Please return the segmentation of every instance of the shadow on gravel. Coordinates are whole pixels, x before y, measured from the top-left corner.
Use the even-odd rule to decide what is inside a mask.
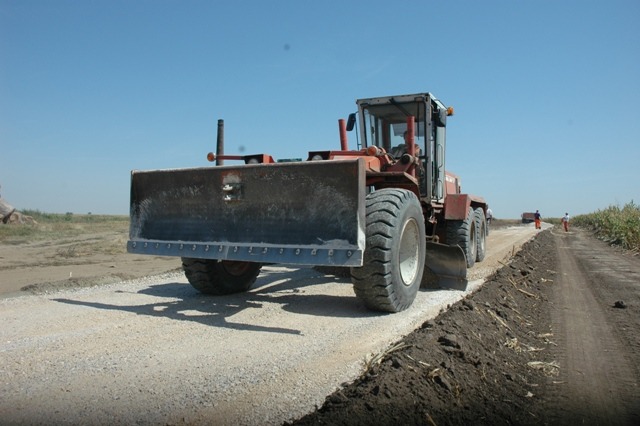
[[[138,305],[117,305],[58,298],[52,300],[62,303],[99,309],[128,312],[138,315],[165,318],[181,321],[190,321],[209,326],[227,328],[236,330],[294,334],[301,334],[300,330],[276,327],[265,327],[253,324],[227,322],[227,317],[233,316],[246,309],[263,307],[261,303],[249,300],[239,304],[212,303],[208,300],[197,299],[172,301]]]
[[[116,291],[116,293],[127,293],[164,299],[154,303],[145,303],[124,305],[59,298],[50,299],[56,302],[99,309],[125,312],[153,317],[166,318],[179,321],[191,321],[210,326],[238,330],[293,334],[301,334],[301,330],[281,327],[267,327],[252,323],[233,322],[227,319],[249,309],[263,309],[265,304],[277,304],[284,310],[293,314],[349,318],[378,316],[383,314],[367,311],[354,296],[340,296],[324,294],[306,294],[303,288],[326,284],[334,280],[338,282],[345,281],[344,285],[352,285],[342,278],[326,276],[311,269],[300,269],[283,272],[267,271],[260,275],[253,289],[249,292],[225,296],[209,296],[200,293],[187,284],[177,283],[156,284],[136,292]]]

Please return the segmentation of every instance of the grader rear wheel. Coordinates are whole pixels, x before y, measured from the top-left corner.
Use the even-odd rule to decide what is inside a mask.
[[[477,257],[477,239],[478,237],[474,209],[470,206],[466,219],[461,221],[450,221],[447,225],[447,244],[452,245],[457,245],[461,247],[465,254],[467,265],[469,268],[474,265]]]
[[[486,253],[486,245],[487,225],[484,210],[479,207],[475,209],[475,219],[477,239],[476,262],[480,262],[484,260]]]

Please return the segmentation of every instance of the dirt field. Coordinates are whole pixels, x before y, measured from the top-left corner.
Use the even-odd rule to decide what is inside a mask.
[[[49,291],[107,284],[171,271],[179,269],[179,261],[174,258],[134,255],[126,253],[126,228],[95,232],[82,232],[78,237],[23,243],[0,243],[0,297],[18,296],[28,294],[40,294]]]
[[[220,424],[206,413],[230,412],[240,400],[214,401],[216,393],[203,369],[224,368],[219,362],[229,356],[248,360],[237,373],[219,378],[231,389],[240,377],[257,383],[259,401],[244,401],[248,407],[279,410],[286,419],[296,393],[286,389],[314,384],[286,381],[286,365],[297,353],[295,342],[317,342],[339,324],[376,320],[379,325],[408,313],[377,317],[357,309],[349,290],[334,296],[314,292],[321,278],[307,272],[290,272],[281,284],[270,271],[248,298],[230,297],[213,304],[174,279],[138,285],[121,284],[104,293],[56,293],[67,288],[99,286],[129,278],[176,270],[177,259],[95,252],[90,256],[75,255],[93,244],[124,243],[123,233],[113,232],[75,240],[0,246],[0,290],[6,299],[18,295],[33,295],[33,301],[7,303],[5,308],[40,306],[30,317],[32,338],[3,332],[0,352],[19,355],[11,364],[0,365],[0,398],[23,406],[11,410],[15,423],[44,424],[48,418],[64,419],[66,423],[105,424],[115,420],[144,424]],[[640,424],[640,259],[611,248],[578,229],[567,234],[548,228],[525,246],[507,262],[490,256],[493,250],[510,251],[507,237],[490,247],[486,265],[505,263],[479,290],[419,327],[383,355],[369,360],[369,368],[360,378],[328,396],[323,407],[291,424],[395,425],[400,424]],[[266,336],[267,347],[257,358],[250,345],[246,352],[217,355],[210,360],[212,345],[229,338],[221,332],[249,336]],[[294,321],[322,321],[326,330],[266,322],[275,309],[294,313]],[[275,351],[276,364],[266,378],[250,375],[249,364],[260,363]],[[275,424],[271,419],[246,418],[224,424]],[[280,338],[292,339],[293,344],[278,358]],[[23,324],[13,311],[4,316],[6,324]],[[32,359],[19,354],[31,344]],[[307,283],[304,287],[295,284],[298,275]],[[336,354],[335,369],[345,369]],[[70,321],[87,324],[85,328],[70,325]],[[78,411],[66,414],[55,406]],[[481,266],[470,273],[483,275]],[[335,329],[335,334],[356,335]],[[187,373],[183,360],[192,365]],[[108,334],[111,347],[104,347]]]

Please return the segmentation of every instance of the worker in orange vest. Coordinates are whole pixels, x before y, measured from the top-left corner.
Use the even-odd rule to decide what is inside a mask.
[[[569,217],[568,213],[565,213],[564,217],[562,219],[563,227],[565,232],[568,232],[569,222]]]
[[[541,215],[537,209],[534,215],[535,228],[537,229],[541,229]]]

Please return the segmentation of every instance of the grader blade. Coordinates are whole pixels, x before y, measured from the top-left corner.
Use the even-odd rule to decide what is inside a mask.
[[[355,160],[257,164],[132,172],[130,213],[131,219],[128,251],[133,253],[253,262],[310,265],[361,266],[365,242],[365,173],[363,159]]]
[[[466,290],[467,284],[467,264],[464,252],[459,246],[452,246],[431,242],[427,242],[426,247],[426,255],[425,266],[429,268],[438,278],[438,284],[440,287],[458,290]]]

